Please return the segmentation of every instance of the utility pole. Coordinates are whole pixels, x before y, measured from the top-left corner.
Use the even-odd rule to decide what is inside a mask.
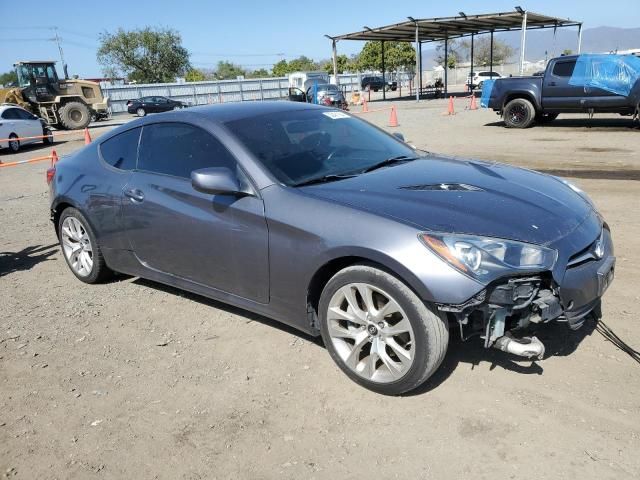
[[[63,51],[61,46],[60,41],[61,40],[58,34],[58,31],[57,26],[54,26],[53,29],[55,33],[55,37],[53,39],[56,43],[58,47],[62,64],[63,70],[65,77],[65,79],[68,79],[67,66],[64,60]]]

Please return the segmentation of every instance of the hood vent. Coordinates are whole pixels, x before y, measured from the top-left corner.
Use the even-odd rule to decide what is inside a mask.
[[[422,191],[484,191],[481,188],[474,186],[466,184],[456,183],[440,183],[436,184],[426,184],[405,186],[397,187],[405,190]]]

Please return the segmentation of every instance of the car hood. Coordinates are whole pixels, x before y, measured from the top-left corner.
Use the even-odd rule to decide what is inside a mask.
[[[304,187],[304,192],[318,197],[401,220],[422,229],[447,233],[462,233],[517,240],[544,245],[550,244],[570,234],[594,212],[592,206],[582,197],[555,177],[524,169],[501,164],[432,156],[385,168],[344,180]]]

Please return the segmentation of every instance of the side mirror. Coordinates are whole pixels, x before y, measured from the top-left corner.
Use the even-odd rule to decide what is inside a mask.
[[[398,139],[403,142],[405,142],[405,138],[403,134],[399,132],[394,132],[392,135]]]
[[[191,173],[191,179],[193,188],[198,191],[203,193],[217,195],[234,195],[243,194],[240,184],[235,174],[229,168],[223,167],[212,167],[196,170]]]

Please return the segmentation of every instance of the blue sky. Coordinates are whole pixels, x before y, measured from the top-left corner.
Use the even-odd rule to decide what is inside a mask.
[[[509,11],[517,4],[531,11],[584,21],[585,28],[600,26],[635,27],[640,26],[640,0],[617,0],[609,2],[596,2],[592,0],[532,0],[454,1],[406,0],[397,3],[387,0],[310,2],[285,0],[277,1],[238,0],[234,1],[174,0],[139,1],[108,0],[99,2],[66,0],[59,4],[64,10],[65,22],[58,20],[54,14],[46,14],[53,8],[50,1],[31,0],[27,9],[13,25],[4,22],[0,30],[0,72],[9,70],[16,59],[60,59],[55,43],[45,40],[53,35],[52,26],[58,26],[69,71],[85,77],[101,76],[101,70],[95,58],[99,32],[149,26],[168,26],[181,32],[184,46],[192,53],[191,61],[197,67],[213,67],[218,60],[227,59],[251,69],[266,68],[281,58],[291,58],[304,54],[317,60],[330,57],[330,43],[324,36],[361,30],[364,24],[372,27],[406,20],[407,15],[424,18],[455,15],[460,11],[470,14]],[[363,44],[358,42],[340,42],[338,46],[339,53],[357,53]],[[9,0],[0,0],[0,6],[9,11]],[[39,12],[36,16],[27,12]]]

